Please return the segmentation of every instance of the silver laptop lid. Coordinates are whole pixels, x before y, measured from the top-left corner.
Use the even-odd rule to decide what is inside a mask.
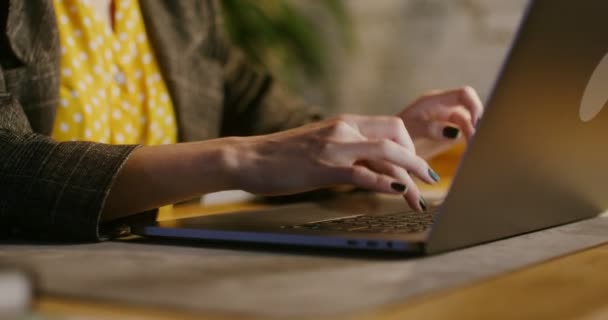
[[[427,251],[433,253],[480,243],[595,216],[608,207],[608,109],[600,112],[608,99],[608,9],[608,0],[538,0],[531,2],[508,58],[498,79],[476,136],[466,155],[430,236]]]

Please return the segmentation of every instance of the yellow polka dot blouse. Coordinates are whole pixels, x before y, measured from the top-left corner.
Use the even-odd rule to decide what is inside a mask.
[[[113,0],[113,25],[109,24],[89,2],[94,0],[54,0],[61,45],[60,105],[58,108],[52,136],[59,141],[84,140],[116,144],[132,144],[141,143],[150,145],[175,143],[177,130],[173,106],[148,41],[138,2],[134,0]]]

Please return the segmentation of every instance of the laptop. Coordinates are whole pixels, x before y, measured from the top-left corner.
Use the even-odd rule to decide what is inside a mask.
[[[231,241],[341,249],[348,249],[421,254],[432,254],[479,244],[596,216],[608,208],[608,148],[604,142],[608,134],[608,110],[601,111],[608,99],[608,21],[605,16],[608,11],[608,1],[535,0],[529,3],[514,41],[487,103],[484,118],[479,122],[477,133],[465,152],[447,196],[437,208],[423,214],[410,211],[402,200],[377,197],[370,204],[338,210],[336,206],[307,203],[275,207],[271,209],[135,224],[131,232],[142,236]]]

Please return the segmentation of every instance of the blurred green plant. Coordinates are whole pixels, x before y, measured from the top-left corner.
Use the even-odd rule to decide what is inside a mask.
[[[221,0],[226,28],[234,44],[246,52],[251,59],[280,73],[288,80],[293,78],[296,72],[314,78],[322,77],[327,71],[328,55],[327,39],[323,37],[324,30],[291,1],[287,0]],[[345,48],[352,46],[351,20],[341,0],[316,0],[313,4],[330,17],[336,25],[339,37]]]

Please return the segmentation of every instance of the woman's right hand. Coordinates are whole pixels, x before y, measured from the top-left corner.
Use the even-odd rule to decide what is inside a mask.
[[[402,120],[397,117],[379,116],[343,115],[332,119],[314,123],[290,130],[263,136],[228,138],[232,141],[225,146],[222,159],[230,174],[231,187],[258,194],[273,195],[301,192],[327,186],[348,184],[383,193],[402,194],[411,207],[420,211],[425,210],[426,204],[413,180],[412,175],[429,184],[435,183],[440,179],[423,158],[416,155],[415,147]]]

